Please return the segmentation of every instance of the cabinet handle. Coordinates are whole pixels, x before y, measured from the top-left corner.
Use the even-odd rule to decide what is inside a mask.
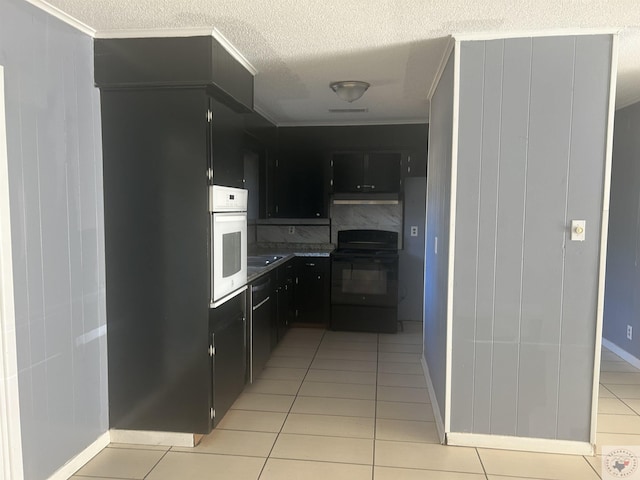
[[[252,311],[254,311],[256,310],[265,304],[270,300],[270,297],[267,297],[267,298],[260,302],[258,305],[254,306],[253,305]]]
[[[376,188],[375,185],[372,184],[368,185],[370,184],[366,184],[362,186],[365,188],[375,189]],[[358,188],[360,188],[359,185]]]
[[[356,188],[359,189],[362,187],[359,185],[357,185]]]
[[[314,267],[315,265],[315,263],[305,263],[306,266]]]

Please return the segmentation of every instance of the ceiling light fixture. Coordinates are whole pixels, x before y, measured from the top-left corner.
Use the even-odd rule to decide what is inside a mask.
[[[371,84],[361,81],[338,81],[330,83],[330,87],[337,95],[341,99],[350,103],[362,97]]]

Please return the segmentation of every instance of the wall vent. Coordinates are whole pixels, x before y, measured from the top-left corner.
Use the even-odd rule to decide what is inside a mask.
[[[366,113],[368,112],[368,108],[335,108],[327,110],[331,113]]]

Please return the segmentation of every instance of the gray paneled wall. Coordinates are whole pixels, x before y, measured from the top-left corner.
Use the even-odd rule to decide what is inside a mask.
[[[605,338],[640,359],[640,343],[637,339],[640,334],[640,163],[640,102],[616,111],[614,134],[607,265],[607,269],[603,334]],[[632,340],[626,339],[627,324],[632,326]]]
[[[527,38],[460,43],[460,96],[454,285],[451,431],[583,441],[589,441],[590,432],[600,240],[612,39],[610,35]],[[586,242],[570,241],[570,224],[573,219],[586,220]]]
[[[103,209],[101,145],[98,92],[93,86],[93,40],[22,0],[0,0],[0,64],[4,65],[5,77],[13,259],[19,388],[25,479],[45,479],[98,438],[108,428]]]
[[[427,205],[425,255],[424,316],[424,354],[437,400],[440,417],[443,423],[445,419],[447,319],[447,308],[449,261],[449,232],[450,208],[452,151],[454,65],[454,55],[451,54],[432,99],[430,109],[429,148],[427,167]]]

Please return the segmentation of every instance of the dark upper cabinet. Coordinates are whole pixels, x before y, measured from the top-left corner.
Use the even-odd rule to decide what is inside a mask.
[[[211,90],[210,94],[233,109],[240,112],[248,112],[253,110],[253,74],[234,58],[214,36],[194,36],[187,37],[95,39],[94,44],[94,65],[96,85],[102,89],[111,88],[135,87],[208,86]]]
[[[402,154],[398,152],[340,152],[332,154],[333,174],[333,193],[399,193],[401,185],[401,174]]]
[[[333,188],[334,192],[361,192],[364,179],[364,165],[365,157],[364,153],[356,152],[354,153],[335,153],[332,158],[333,168]]]
[[[271,216],[282,218],[327,218],[328,189],[328,173],[329,163],[327,158],[320,152],[301,151],[287,151],[279,153],[275,169],[274,181],[275,187],[273,193],[274,204],[270,210]]]
[[[213,173],[213,183],[233,187],[244,188],[244,150],[245,146],[244,131],[244,115],[234,111],[226,105],[211,97],[210,101],[211,119],[211,143],[210,147],[212,159]]]

